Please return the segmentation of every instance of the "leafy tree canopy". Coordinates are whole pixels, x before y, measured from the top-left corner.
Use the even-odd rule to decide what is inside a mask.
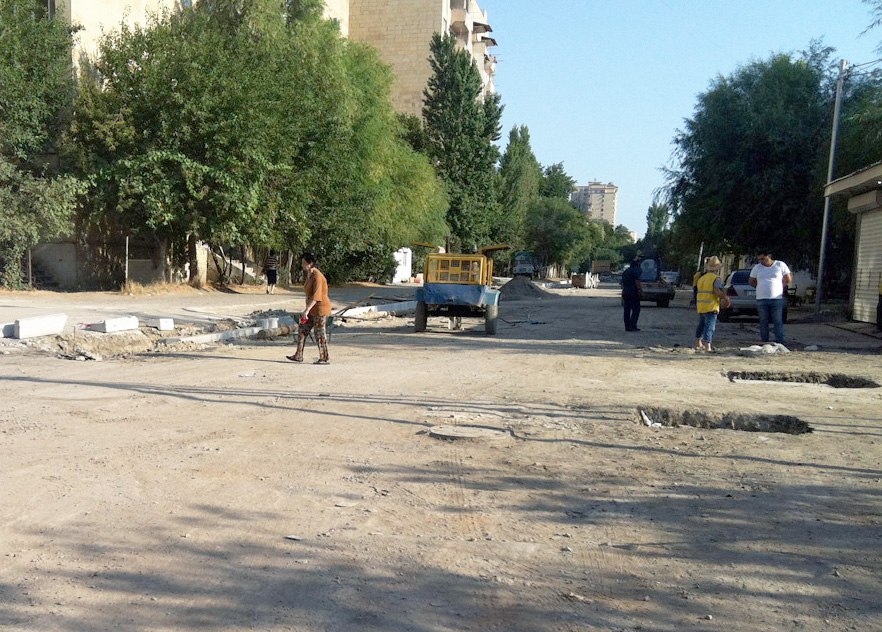
[[[26,250],[42,239],[58,236],[70,230],[76,199],[81,189],[76,179],[52,176],[59,163],[52,155],[65,127],[72,100],[73,86],[69,71],[74,28],[48,18],[37,10],[37,4],[31,0],[0,0],[0,284],[12,287],[21,286],[21,261]]]
[[[544,197],[557,197],[569,200],[575,186],[575,180],[567,174],[562,163],[556,163],[545,168],[540,186],[540,195]]]
[[[449,35],[442,36],[436,33],[432,38],[430,63],[432,71],[424,96],[423,110],[426,152],[446,185],[450,201],[447,217],[455,247],[486,243],[492,235],[495,218],[499,216],[494,184],[495,168],[499,155],[494,142],[499,139],[502,108],[499,95],[482,95],[482,84],[479,72],[468,51],[457,49],[455,39]]]
[[[93,180],[91,221],[154,234],[166,241],[179,241],[187,235],[215,244],[247,244],[316,251],[331,279],[341,280],[362,271],[367,260],[383,268],[394,249],[429,232],[443,232],[444,195],[426,162],[402,141],[389,96],[391,72],[368,47],[341,38],[337,25],[321,20],[319,3],[304,0],[287,2],[282,12],[276,0],[203,0],[190,9],[156,14],[143,26],[121,26],[103,40],[97,60],[84,72],[74,138],[81,168]]]
[[[514,126],[510,132],[508,144],[501,158],[499,172],[499,196],[501,211],[493,236],[494,241],[505,242],[519,249],[523,241],[524,227],[528,207],[539,197],[539,191],[542,178],[542,169],[531,148],[529,131],[526,126]]]
[[[822,150],[829,127],[829,97],[824,90],[824,70],[816,60],[795,59],[788,55],[782,54],[744,66],[728,77],[718,77],[707,92],[700,94],[694,115],[674,139],[679,169],[669,174],[670,198],[677,212],[676,223],[681,234],[689,235],[695,250],[702,241],[711,246],[747,251],[768,248],[796,264],[810,259],[817,247],[820,221],[822,173]]]

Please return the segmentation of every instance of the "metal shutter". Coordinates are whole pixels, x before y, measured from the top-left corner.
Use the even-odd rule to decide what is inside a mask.
[[[857,252],[855,270],[855,287],[853,311],[853,320],[874,323],[876,319],[876,308],[879,296],[879,289],[882,282],[882,209],[863,212],[859,217],[859,241],[857,247]]]

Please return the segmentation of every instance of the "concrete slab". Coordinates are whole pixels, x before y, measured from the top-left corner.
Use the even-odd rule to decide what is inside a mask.
[[[256,336],[263,329],[259,327],[249,327],[188,337],[172,338],[165,339],[159,342],[166,343],[170,343],[189,342],[199,344],[203,344],[244,337]]]
[[[137,316],[126,316],[128,317],[113,318],[95,323],[89,324],[89,330],[103,333],[107,333],[137,329],[139,326],[139,322]]]
[[[278,328],[280,323],[280,319],[276,317],[267,318],[257,319],[256,324],[258,328],[265,329],[273,329]]]
[[[366,306],[349,309],[342,313],[340,317],[345,318],[348,316],[356,316],[367,313],[376,312],[384,312],[397,313],[401,314],[415,311],[417,303],[416,301],[402,301],[402,302],[387,304]]]
[[[47,315],[19,319],[14,322],[14,337],[20,339],[49,335],[61,334],[67,322],[67,314],[52,314]]]
[[[149,327],[154,328],[160,331],[173,331],[175,327],[173,318],[148,318],[145,322],[146,326]]]

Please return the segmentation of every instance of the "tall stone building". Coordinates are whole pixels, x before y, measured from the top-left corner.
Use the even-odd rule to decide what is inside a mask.
[[[485,94],[495,93],[496,57],[490,53],[490,48],[496,45],[486,12],[480,8],[477,0],[325,0],[324,18],[336,20],[344,36],[366,43],[377,49],[382,59],[393,68],[396,78],[392,91],[393,105],[397,111],[420,116],[422,110],[423,92],[431,73],[429,62],[429,46],[433,33],[449,33],[455,36],[459,47],[470,52],[481,75]],[[110,31],[123,22],[130,24],[143,23],[148,13],[176,6],[176,0],[36,0],[45,4],[50,13],[83,27],[79,34],[77,56],[81,51],[94,56],[102,30]],[[185,7],[199,0],[180,0]]]
[[[586,186],[575,186],[569,200],[586,214],[590,219],[603,220],[614,226],[616,225],[617,201],[617,194],[618,188],[614,183],[591,182]]]
[[[494,80],[497,60],[488,50],[497,43],[489,34],[491,30],[486,12],[480,8],[476,0],[349,0],[348,37],[368,44],[377,49],[382,59],[391,66],[396,76],[392,94],[394,108],[400,112],[421,116],[423,101],[423,91],[432,72],[428,60],[430,54],[429,45],[434,32],[455,35],[459,48],[470,52],[482,77],[485,95],[495,93]],[[328,0],[326,16],[331,14],[331,5],[340,4],[342,0]]]

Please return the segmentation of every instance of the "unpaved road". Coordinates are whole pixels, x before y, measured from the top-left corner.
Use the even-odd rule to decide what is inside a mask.
[[[12,631],[439,631],[732,630],[757,632],[851,630],[879,632],[882,623],[882,389],[728,381],[726,371],[838,372],[882,381],[880,341],[820,325],[789,325],[794,348],[821,341],[821,351],[748,358],[725,352],[754,341],[756,324],[720,324],[717,337],[724,354],[696,355],[689,350],[696,318],[683,299],[667,310],[645,308],[638,333],[625,334],[614,289],[559,292],[550,300],[503,302],[499,335],[487,338],[478,326],[450,332],[434,320],[425,334],[414,334],[408,318],[349,323],[332,335],[330,366],[287,363],[287,341],[247,341],[196,351],[79,363],[26,349],[0,356],[0,629]],[[634,412],[640,405],[794,415],[812,425],[814,433],[798,435],[644,426]],[[502,430],[500,439],[442,442],[427,433],[437,424],[474,425]],[[65,294],[46,307],[65,312]],[[28,300],[5,294],[4,308]]]

